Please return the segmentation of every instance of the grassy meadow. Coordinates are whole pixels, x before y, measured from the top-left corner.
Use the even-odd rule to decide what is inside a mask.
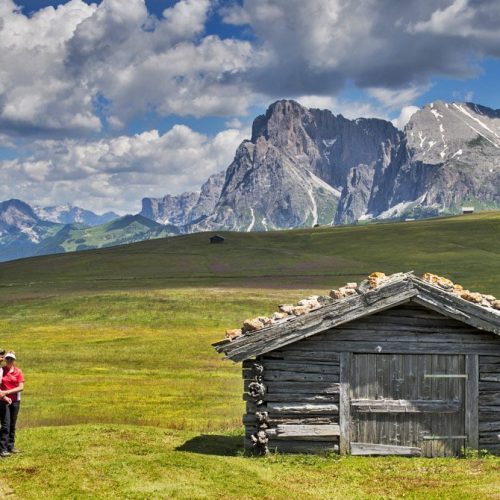
[[[225,329],[238,326],[245,317],[271,313],[278,303],[292,301],[373,271],[428,270],[450,276],[468,287],[500,295],[498,280],[500,268],[500,212],[410,223],[244,235],[229,235],[224,246],[208,246],[205,234],[141,243],[119,248],[29,259],[0,265],[0,347],[16,349],[27,380],[19,422],[18,446],[24,453],[0,461],[0,493],[15,498],[319,498],[500,498],[500,458],[425,459],[271,455],[265,458],[243,457],[241,416],[243,408],[240,366],[220,359],[210,344],[223,336]]]

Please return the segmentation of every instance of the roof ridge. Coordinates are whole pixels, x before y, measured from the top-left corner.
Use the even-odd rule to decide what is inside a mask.
[[[330,291],[329,296],[311,296],[298,302],[296,306],[282,303],[272,317],[261,316],[245,320],[241,329],[226,330],[226,338],[213,344],[217,351],[226,353],[232,359],[246,359],[241,357],[248,346],[261,346],[266,343],[266,339],[272,339],[279,343],[280,331],[297,341],[293,332],[305,330],[302,339],[317,332],[316,324],[328,324],[332,327],[375,312],[383,307],[393,307],[411,298],[427,307],[471,325],[500,335],[500,301],[491,295],[472,292],[444,277],[429,273],[425,273],[420,277],[415,276],[413,271],[388,274],[378,272],[372,273],[358,285],[354,282]],[[283,345],[290,342],[282,339]]]

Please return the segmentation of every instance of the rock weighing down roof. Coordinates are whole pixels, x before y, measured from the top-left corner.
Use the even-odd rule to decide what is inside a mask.
[[[500,335],[500,300],[493,296],[470,291],[446,278],[428,273],[419,278],[410,273],[398,273],[388,276],[380,272],[374,272],[359,284],[353,282],[332,291],[326,296],[310,296],[300,301],[295,305],[283,303],[271,317],[259,317],[245,320],[241,328],[226,331],[226,339],[213,344],[217,351],[225,353],[228,358],[238,361],[270,351],[327,329],[405,302],[411,299],[436,311],[478,328]]]

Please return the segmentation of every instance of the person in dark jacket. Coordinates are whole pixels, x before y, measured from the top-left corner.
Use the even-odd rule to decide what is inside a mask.
[[[15,446],[15,436],[17,419],[20,407],[20,394],[24,389],[24,377],[22,371],[15,365],[16,357],[15,352],[9,350],[4,356],[5,366],[2,367],[2,378],[0,386],[0,457],[8,457],[12,453],[18,453],[19,451]]]

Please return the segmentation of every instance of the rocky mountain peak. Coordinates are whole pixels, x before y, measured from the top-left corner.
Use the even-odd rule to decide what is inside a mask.
[[[494,110],[472,103],[464,103],[456,102],[448,103],[440,101],[436,101],[425,106],[411,117],[405,129],[408,146],[415,161],[420,161],[430,164],[439,164],[449,160],[466,161],[476,161],[475,146],[483,145],[487,147],[500,150],[500,110]]]
[[[11,199],[0,203],[0,225],[13,227],[26,226],[30,226],[36,224],[39,220],[39,219],[29,204],[17,199]]]
[[[142,214],[159,221],[170,220],[173,214],[186,231],[229,229],[245,231],[276,229],[332,223],[343,224],[371,218],[418,217],[443,213],[456,213],[464,203],[490,207],[500,206],[499,180],[500,136],[500,112],[472,103],[450,103],[439,101],[428,104],[412,116],[404,131],[397,130],[388,120],[369,118],[351,120],[327,110],[309,109],[292,100],[279,100],[270,105],[264,114],[257,116],[253,122],[251,139],[243,141],[238,148],[233,161],[216,182],[208,181],[198,196],[191,196],[192,207],[186,207],[182,201],[187,194],[161,199],[147,199]],[[150,209],[148,203],[157,206]]]

